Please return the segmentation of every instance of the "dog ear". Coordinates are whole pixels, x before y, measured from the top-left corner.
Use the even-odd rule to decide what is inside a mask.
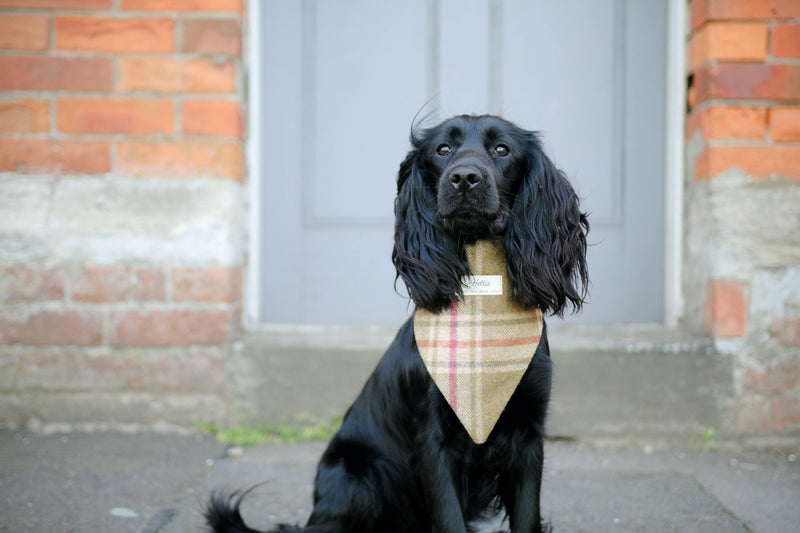
[[[517,300],[525,306],[538,307],[543,311],[562,316],[568,302],[577,313],[587,298],[588,280],[586,253],[589,225],[586,215],[580,211],[578,197],[566,177],[545,154],[537,135],[529,133],[528,171],[521,185],[512,208],[506,231],[505,242],[508,274],[514,288]]]
[[[432,312],[437,312],[448,307],[462,296],[461,278],[470,271],[461,246],[441,228],[436,219],[435,185],[425,181],[422,157],[418,148],[409,153],[401,164],[398,176],[398,193],[395,203],[395,241],[392,259],[397,271],[397,278],[402,278],[406,285],[410,296],[418,306]]]

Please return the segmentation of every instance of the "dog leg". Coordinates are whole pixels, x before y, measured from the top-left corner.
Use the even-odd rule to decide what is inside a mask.
[[[501,497],[508,514],[512,533],[542,533],[550,531],[549,525],[542,525],[540,506],[540,496],[544,453],[543,452],[543,439],[539,437],[533,437],[516,459],[509,470],[503,475]]]
[[[446,451],[439,447],[425,451],[421,464],[420,475],[434,533],[467,533],[463,514],[454,483],[453,470]]]

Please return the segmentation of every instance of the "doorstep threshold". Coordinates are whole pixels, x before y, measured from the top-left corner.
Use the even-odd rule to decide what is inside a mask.
[[[555,323],[551,318],[548,324],[548,336],[551,349],[555,351],[586,352],[611,352],[634,353],[638,352],[679,353],[714,353],[714,344],[710,337],[680,328],[668,327],[662,324],[620,324],[588,325]],[[400,326],[370,325],[273,324],[259,324],[246,328],[234,342],[248,344],[255,343],[266,346],[337,350],[383,350],[391,343]]]

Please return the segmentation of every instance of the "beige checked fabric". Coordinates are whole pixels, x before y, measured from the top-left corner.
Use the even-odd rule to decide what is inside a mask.
[[[485,442],[530,363],[540,339],[543,325],[541,309],[524,309],[513,298],[510,283],[506,275],[505,258],[502,243],[498,241],[479,241],[474,245],[467,246],[466,250],[473,277],[464,281],[465,293],[463,300],[436,315],[418,307],[414,316],[415,338],[423,360],[432,378],[475,443]]]

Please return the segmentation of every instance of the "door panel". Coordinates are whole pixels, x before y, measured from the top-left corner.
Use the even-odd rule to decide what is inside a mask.
[[[526,2],[517,0],[506,5],[502,36],[502,111],[519,121],[541,131],[548,151],[584,197],[591,198],[593,223],[619,223],[620,207],[620,160],[622,151],[620,133],[622,74],[619,50],[622,10],[615,9],[615,0],[593,0],[573,1],[571,10],[564,9],[562,2]]]
[[[427,2],[423,0],[388,3],[360,0],[343,2],[265,2],[261,26],[270,44],[265,52],[265,109],[262,128],[267,133],[263,149],[263,230],[262,320],[275,323],[346,324],[397,324],[408,311],[407,300],[395,293],[391,256],[396,171],[408,148],[410,122],[429,92],[431,67]]]
[[[264,78],[263,217],[262,318],[265,322],[327,324],[398,324],[412,310],[406,300],[395,293],[391,255],[396,170],[407,149],[410,122],[421,108],[436,119],[463,112],[498,113],[524,127],[542,131],[548,153],[573,182],[590,214],[590,267],[592,303],[571,322],[650,322],[663,320],[663,172],[666,3],[613,0],[528,1],[516,0],[472,2],[424,0],[383,2],[364,0],[305,0],[301,2],[265,2],[261,27],[269,45],[262,52]]]
[[[314,148],[304,160],[305,166],[303,174],[307,205],[306,224],[318,227],[391,224],[393,204],[392,172],[407,146],[410,119],[426,96],[426,77],[431,59],[425,37],[425,30],[426,2],[421,0],[404,2],[389,10],[384,2],[361,0],[348,2],[348,9],[342,9],[340,1],[306,3],[304,41],[304,92],[303,111],[307,145]]]

